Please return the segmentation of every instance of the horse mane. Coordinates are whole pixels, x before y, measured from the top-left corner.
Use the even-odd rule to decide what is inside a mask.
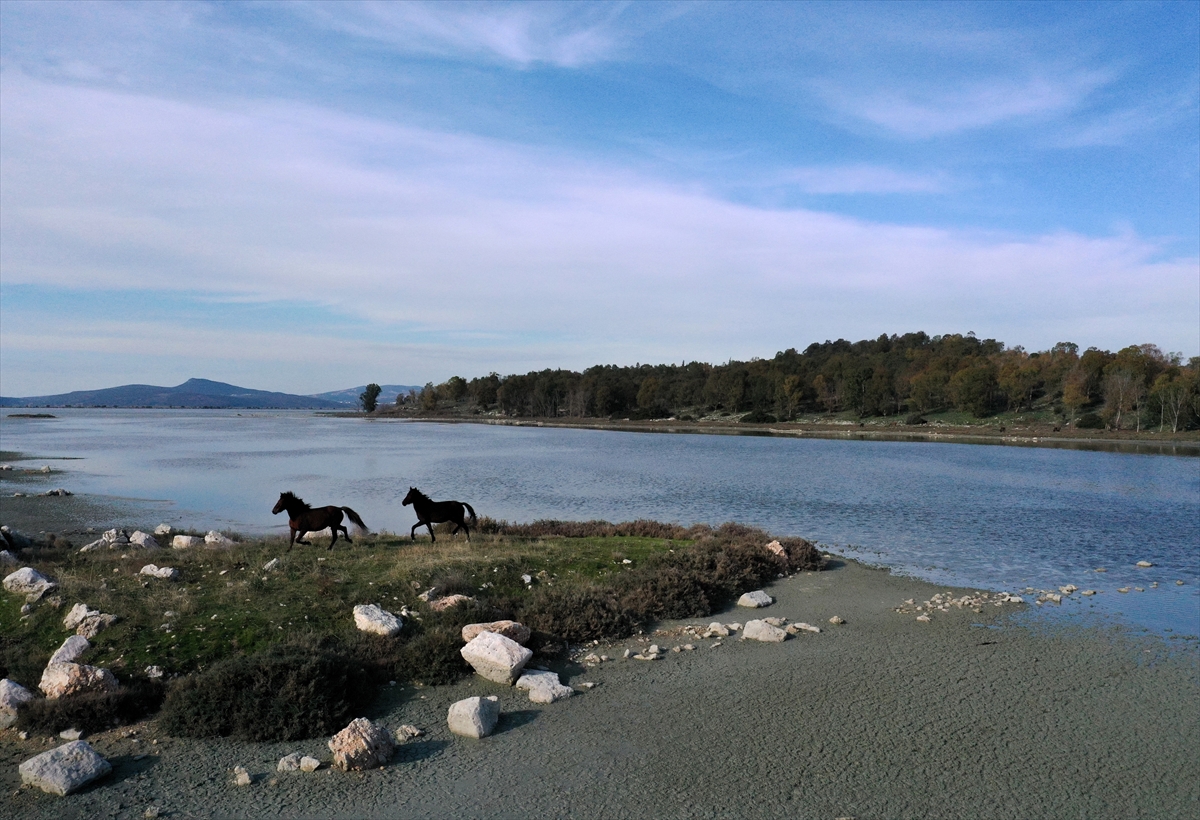
[[[281,494],[282,499],[291,500],[302,506],[306,510],[310,510],[313,508],[302,499],[290,491],[286,491]]]
[[[410,491],[423,501],[432,501],[432,499],[417,488],[415,487],[410,487]]]

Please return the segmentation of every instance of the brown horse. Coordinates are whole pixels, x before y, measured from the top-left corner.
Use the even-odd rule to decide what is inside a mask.
[[[411,503],[418,518],[418,523],[413,526],[410,535],[415,541],[415,530],[423,525],[428,528],[432,541],[436,541],[432,524],[450,521],[456,525],[451,534],[457,533],[460,528],[466,532],[467,540],[470,541],[470,532],[465,520],[464,508],[470,513],[472,526],[478,522],[475,512],[469,504],[455,500],[435,502],[415,487],[411,487],[402,504],[406,506]]]
[[[353,543],[346,527],[342,525],[343,511],[361,531],[366,532],[367,527],[357,513],[348,507],[329,506],[314,508],[289,491],[281,493],[279,500],[272,511],[274,515],[286,510],[289,516],[290,538],[288,552],[294,543],[309,544],[303,537],[308,533],[330,528],[332,532],[332,539],[328,549],[332,549],[340,530],[347,542]]]

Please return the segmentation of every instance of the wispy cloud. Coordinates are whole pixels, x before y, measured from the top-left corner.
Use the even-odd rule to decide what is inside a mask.
[[[908,172],[876,165],[848,165],[844,166],[814,166],[794,169],[783,175],[785,179],[796,184],[807,193],[818,194],[878,194],[911,193],[923,194],[940,193],[949,189],[949,183],[944,174],[927,174]]]

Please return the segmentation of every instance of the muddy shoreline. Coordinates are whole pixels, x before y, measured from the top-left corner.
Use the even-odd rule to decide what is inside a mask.
[[[581,648],[557,668],[566,683],[598,685],[556,705],[532,705],[522,693],[476,678],[451,686],[385,688],[371,716],[392,727],[413,723],[428,733],[404,745],[384,769],[351,774],[334,771],[276,774],[275,762],[294,750],[329,760],[324,738],[290,743],[247,744],[165,738],[152,721],[88,738],[115,765],[113,774],[81,793],[62,798],[19,787],[17,763],[62,741],[0,733],[0,786],[7,815],[25,818],[140,817],[152,805],[169,817],[695,817],[1049,817],[1191,817],[1200,803],[1200,785],[1195,778],[1200,730],[1200,683],[1195,642],[1180,646],[1119,630],[1030,624],[1010,606],[936,613],[928,624],[894,610],[910,597],[920,601],[947,589],[845,561],[828,571],[798,575],[770,587],[778,602],[754,613],[820,624],[824,630],[774,645],[650,636],[608,646]],[[497,735],[477,741],[451,736],[444,722],[449,703],[477,694],[497,694],[504,713]],[[667,650],[688,640],[697,648],[648,662],[619,659],[623,649],[654,641]],[[256,779],[250,787],[233,786],[232,767],[244,765]],[[734,609],[711,620],[746,622],[752,611]],[[592,668],[579,662],[588,651],[615,658]],[[827,623],[834,614],[847,620],[841,627]]]

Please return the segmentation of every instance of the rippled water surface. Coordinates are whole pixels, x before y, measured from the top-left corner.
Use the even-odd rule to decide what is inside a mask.
[[[231,411],[55,410],[56,420],[2,419],[0,448],[46,457],[79,457],[55,465],[68,471],[59,483],[76,492],[160,501],[147,516],[189,526],[266,532],[287,526],[269,513],[280,491],[290,489],[314,504],[352,505],[372,528],[407,533],[415,517],[399,503],[411,484],[435,497],[469,501],[479,514],[521,522],[541,518],[625,520],[651,518],[686,524],[735,520],[780,534],[803,535],[851,555],[934,581],[995,589],[1051,588],[1070,583],[1103,591],[1085,603],[1068,601],[1067,608],[1089,609],[1162,632],[1200,634],[1200,458],[972,445],[659,434],[460,424],[427,424],[320,417],[296,412],[237,414]],[[1138,560],[1151,560],[1153,569],[1135,569]]]

